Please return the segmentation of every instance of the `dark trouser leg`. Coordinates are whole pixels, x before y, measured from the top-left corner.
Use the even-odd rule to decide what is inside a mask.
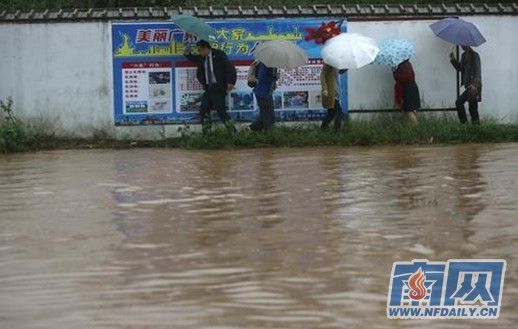
[[[262,110],[262,114],[261,114],[263,121],[263,128],[265,131],[269,129],[274,125],[275,119],[274,106],[273,102],[273,98],[270,94],[270,96],[266,97],[264,106]]]
[[[273,96],[262,97],[258,96],[260,97],[256,97],[259,108],[260,113],[254,122],[250,125],[250,129],[254,131],[258,131],[265,130],[265,131],[272,127],[275,121],[275,115],[273,107],[274,107],[273,102]]]
[[[474,124],[478,124],[480,123],[478,109],[478,102],[474,101],[476,102],[469,102],[469,110],[471,118],[472,123]]]
[[[263,121],[261,117],[260,116],[254,120],[249,126],[252,131],[261,131],[263,128]]]
[[[218,114],[218,115],[225,125],[231,120],[230,115],[228,114],[226,106],[222,106],[224,107],[218,107],[216,110]]]
[[[264,108],[265,98],[256,96],[257,103],[259,108],[259,116],[254,120],[250,126],[249,126],[252,131],[259,131],[263,130],[264,126],[264,117],[263,119],[264,113]]]
[[[340,130],[343,117],[343,114],[341,106],[339,101],[335,99],[334,109],[329,109],[327,110],[327,114],[322,123],[321,128],[326,130],[330,123],[330,122],[334,120],[334,128],[335,132]]]
[[[263,128],[263,121],[261,111],[260,109],[260,113],[259,115],[249,126],[252,131],[261,131]]]
[[[334,131],[339,131],[341,128],[341,126],[343,115],[342,109],[339,101],[337,100],[335,100],[335,106],[334,111],[336,112],[335,115]]]
[[[203,96],[201,101],[200,110],[199,115],[200,113],[200,118],[202,126],[202,130],[204,134],[206,133],[210,130],[211,126],[210,108],[211,106],[210,102],[208,98],[207,91],[206,91]]]
[[[231,119],[227,112],[226,101],[226,91],[219,88],[215,86],[208,87],[208,95],[212,106],[216,111],[221,120],[225,123]]]
[[[467,119],[466,113],[465,109],[464,104],[467,100],[467,91],[464,91],[458,98],[456,101],[456,106],[457,112],[459,119],[462,124],[466,123]]]
[[[327,109],[327,113],[325,117],[322,122],[321,127],[323,129],[327,129],[327,126],[328,128],[330,122],[331,122],[335,115],[335,110],[333,109]]]

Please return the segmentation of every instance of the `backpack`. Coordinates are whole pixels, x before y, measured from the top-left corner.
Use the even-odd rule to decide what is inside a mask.
[[[249,87],[254,88],[257,84],[258,80],[258,76],[257,67],[259,63],[258,61],[255,61],[250,65],[247,77],[247,83]],[[273,81],[271,86],[270,87],[271,92],[277,88],[277,81],[279,77],[278,70],[277,68],[268,68],[273,76]]]
[[[250,66],[248,71],[247,78],[247,83],[249,87],[254,88],[257,84],[257,74],[256,70],[258,62],[256,61],[254,61]]]

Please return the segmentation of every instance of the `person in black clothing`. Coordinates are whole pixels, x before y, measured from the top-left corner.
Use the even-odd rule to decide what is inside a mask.
[[[461,123],[466,123],[467,119],[464,104],[467,101],[469,105],[469,109],[471,120],[473,124],[479,124],[478,102],[481,102],[481,91],[482,87],[481,76],[481,64],[479,55],[470,46],[461,46],[464,51],[459,62],[451,52],[450,54],[450,61],[456,70],[461,72],[461,80],[462,84],[466,89],[458,98],[456,101],[456,106],[459,119]]]
[[[210,128],[210,110],[215,109],[223,123],[229,128],[234,127],[227,112],[226,104],[225,100],[228,92],[233,89],[237,79],[236,70],[224,52],[220,50],[212,48],[209,42],[201,40],[197,42],[198,55],[192,55],[190,48],[186,48],[185,55],[187,59],[197,63],[197,79],[203,85],[204,91],[200,109],[200,115],[204,133]]]

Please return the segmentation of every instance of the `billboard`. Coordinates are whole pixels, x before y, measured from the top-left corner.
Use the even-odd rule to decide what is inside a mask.
[[[186,59],[183,55],[186,46],[195,42],[192,36],[186,34],[172,22],[126,22],[112,24],[113,75],[114,93],[114,113],[115,125],[177,124],[198,122],[199,101],[203,88],[196,78],[196,65]],[[304,40],[306,27],[316,28],[323,22],[332,20],[328,18],[297,19],[243,20],[218,20],[207,22],[216,32],[217,40],[213,43],[213,47],[223,50],[236,67],[238,78],[235,89],[227,94],[227,105],[230,116],[236,121],[251,122],[258,114],[258,108],[252,90],[247,84],[246,77],[252,58],[253,49],[260,43],[269,40],[282,39],[293,41],[306,50],[310,59],[308,65],[295,69],[281,69],[277,88],[273,94],[276,118],[279,121],[297,121],[320,120],[326,114],[321,106],[320,83],[319,77],[321,68],[320,47],[313,42]],[[347,112],[347,74],[341,76],[342,109]],[[345,21],[341,27],[343,32],[348,28]]]

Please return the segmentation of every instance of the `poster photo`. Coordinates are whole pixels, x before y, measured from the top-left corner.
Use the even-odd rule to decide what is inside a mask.
[[[229,111],[255,111],[256,107],[254,103],[254,96],[252,90],[242,90],[238,91],[232,91],[230,94]]]
[[[179,105],[176,107],[179,108],[180,112],[191,112],[195,113],[199,111],[199,109],[202,99],[203,95],[203,91],[196,91],[192,92],[185,92],[178,96]]]

